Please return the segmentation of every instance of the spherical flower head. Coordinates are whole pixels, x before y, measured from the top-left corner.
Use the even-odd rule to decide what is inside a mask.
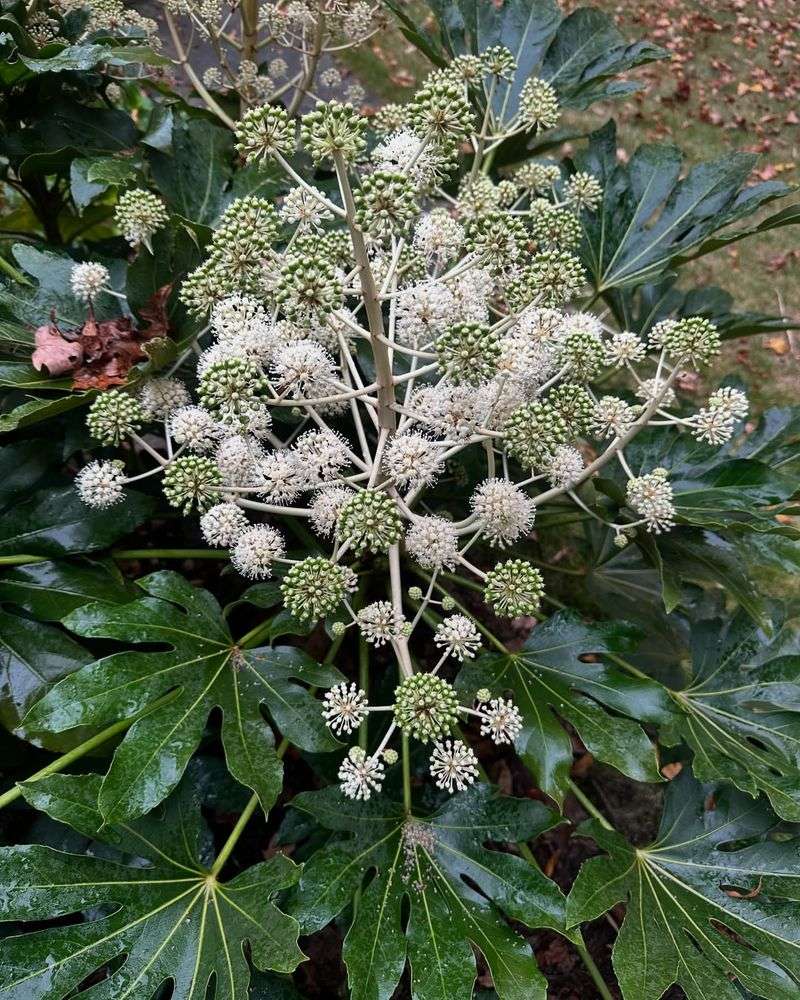
[[[535,129],[536,132],[553,128],[557,125],[560,118],[560,111],[558,99],[554,88],[546,81],[540,78],[531,77],[525,81],[519,96],[519,113],[522,121],[528,129]]]
[[[508,178],[504,178],[498,182],[496,186],[498,201],[498,205],[502,208],[509,209],[517,199],[520,193],[518,185],[512,180]]]
[[[274,104],[266,104],[247,110],[235,127],[236,149],[242,156],[246,164],[260,163],[276,153],[284,155],[291,155],[295,147],[295,125],[284,108]]]
[[[363,179],[360,188],[355,194],[356,222],[361,230],[378,238],[383,239],[405,230],[419,212],[414,185],[406,175],[382,170],[378,170]]]
[[[620,368],[624,366],[640,362],[646,357],[646,345],[635,332],[625,331],[613,335],[604,345],[604,354],[603,361],[605,365]]]
[[[566,443],[570,436],[569,427],[557,410],[547,402],[534,402],[516,409],[506,421],[503,430],[507,451],[524,466],[536,469],[544,468],[558,445]]]
[[[536,615],[539,611],[541,598],[544,593],[543,579],[539,570],[524,560],[515,559],[500,563],[487,574],[485,586],[485,599],[493,608],[497,614],[511,618]]]
[[[323,699],[323,716],[328,726],[338,735],[344,734],[348,735],[359,728],[367,714],[368,708],[367,696],[363,690],[359,689],[355,683],[342,682],[326,692]]]
[[[629,405],[624,399],[610,395],[605,395],[595,404],[591,427],[592,432],[600,438],[620,437],[630,430],[640,412],[641,407]]]
[[[98,509],[106,509],[120,502],[124,496],[124,488],[125,479],[123,462],[116,460],[111,461],[94,461],[85,466],[77,475],[75,481],[76,490],[82,502],[90,507]]]
[[[405,622],[403,616],[395,612],[391,603],[387,601],[378,601],[368,605],[359,611],[356,616],[356,623],[365,641],[376,646],[380,646],[387,642],[398,638],[402,635]]]
[[[373,489],[367,489],[356,493],[342,505],[337,521],[338,535],[344,541],[349,542],[354,554],[359,555],[366,550],[373,552],[384,552],[400,540],[402,533],[402,523],[395,501],[385,492]]]
[[[741,420],[746,417],[749,409],[749,404],[746,394],[741,390],[731,387],[722,387],[711,394],[708,401],[708,409],[721,411],[735,420]]]
[[[560,445],[555,450],[546,468],[546,474],[552,485],[559,488],[568,489],[575,485],[583,472],[585,465],[583,457],[576,447],[568,445]]]
[[[561,417],[573,433],[577,435],[588,432],[594,415],[594,402],[591,395],[585,386],[574,382],[563,382],[551,389],[546,401]]]
[[[591,173],[580,171],[572,175],[567,181],[564,187],[564,197],[567,203],[574,211],[579,212],[586,210],[593,212],[599,207],[603,196],[603,189],[601,184]]]
[[[397,763],[399,756],[396,750],[388,748],[383,751],[382,757],[387,766],[392,766]]]
[[[436,675],[427,673],[416,673],[402,681],[395,691],[394,718],[399,728],[424,743],[444,735],[457,719],[458,700],[452,685]]]
[[[339,605],[347,593],[349,578],[346,568],[323,557],[311,556],[293,565],[285,575],[281,588],[285,606],[294,617],[305,620],[317,620],[333,612]]]
[[[567,207],[554,205],[546,199],[539,199],[531,203],[530,212],[530,228],[533,239],[538,248],[565,248],[577,246],[580,242],[583,234],[581,223],[575,214]]]
[[[132,189],[125,192],[119,197],[115,210],[115,220],[127,242],[133,247],[143,244],[152,252],[151,240],[153,235],[168,222],[169,216],[163,203],[157,196],[144,189]]]
[[[479,774],[477,758],[472,750],[462,740],[447,740],[435,742],[430,762],[430,772],[435,782],[436,786],[449,792],[462,791],[474,783]]]
[[[471,508],[476,516],[481,520],[483,532],[491,544],[502,548],[512,543],[532,529],[535,516],[535,506],[531,498],[509,480],[494,478],[489,478],[478,487],[471,499]]]
[[[533,255],[528,264],[515,278],[507,283],[505,290],[509,303],[517,312],[531,304],[535,297],[541,305],[550,307],[559,306],[568,301],[582,288],[586,280],[586,274],[580,259],[570,251],[557,249],[547,249]]]
[[[258,299],[251,295],[237,293],[221,300],[215,304],[212,310],[210,320],[211,328],[217,339],[221,342],[231,341],[236,342],[244,333],[269,321],[264,307]]]
[[[274,561],[285,556],[285,543],[280,533],[269,525],[256,525],[247,528],[238,537],[231,551],[231,562],[235,569],[244,577],[255,581],[271,578]]]
[[[329,88],[333,88],[341,86],[342,82],[341,72],[334,66],[330,66],[323,70],[319,78],[322,85]]]
[[[434,635],[434,641],[437,647],[446,650],[447,654],[456,658],[460,661],[473,658],[481,645],[480,635],[473,621],[464,615],[456,614],[445,619],[437,625]]]
[[[416,520],[409,529],[406,535],[405,542],[407,552],[418,565],[427,570],[438,570],[444,567],[451,569],[455,567],[458,559],[458,536],[451,522],[438,516],[424,516]]]
[[[307,483],[315,486],[334,478],[351,462],[347,443],[342,436],[331,430],[324,431],[310,431],[301,435],[292,447],[292,453],[298,468],[303,469]]]
[[[379,135],[387,135],[403,128],[407,123],[407,106],[390,102],[377,109],[371,120],[371,124],[375,133]]]
[[[455,297],[449,287],[440,281],[429,280],[411,286],[400,293],[396,301],[396,328],[399,339],[406,344],[425,346],[451,324],[456,305]]]
[[[588,380],[596,377],[602,369],[604,360],[604,347],[601,340],[588,331],[575,331],[567,335],[562,342],[560,354],[562,362],[570,366],[571,374],[581,379]]]
[[[454,57],[446,68],[446,73],[453,79],[474,86],[481,82],[486,71],[483,59],[479,56],[465,53]]]
[[[249,523],[244,513],[234,502],[224,502],[214,505],[200,518],[200,527],[204,538],[210,546],[228,548],[232,547],[249,527]]]
[[[87,426],[91,434],[104,445],[118,445],[122,439],[138,430],[145,419],[145,415],[138,400],[129,394],[116,390],[110,390],[97,397],[90,407],[87,417]]]
[[[733,435],[736,423],[734,418],[722,409],[709,407],[700,409],[690,420],[692,428],[692,436],[699,441],[704,441],[713,446],[719,446],[730,440]]]
[[[486,71],[500,79],[511,81],[517,69],[517,63],[511,51],[505,45],[493,45],[483,51],[482,56],[482,61]]]
[[[452,259],[457,255],[464,241],[465,235],[463,226],[449,215],[445,209],[435,209],[421,216],[415,226],[413,240],[413,248],[427,259],[443,263]]]
[[[661,467],[651,472],[629,480],[626,492],[627,504],[644,519],[648,531],[658,534],[673,527],[676,512],[674,504],[672,487],[667,480],[667,471]]]
[[[498,336],[488,327],[478,323],[467,322],[452,325],[441,335],[437,338],[435,346],[439,367],[452,383],[477,386],[488,380],[495,374],[501,353],[501,347]]]
[[[671,386],[666,387],[666,380],[662,377],[657,380],[653,378],[643,380],[636,388],[636,396],[648,403],[658,396],[662,407],[669,407],[675,404],[676,400],[676,395]]]
[[[70,276],[70,284],[73,295],[81,301],[92,301],[108,283],[110,279],[109,271],[103,264],[88,262],[73,265]]]
[[[338,774],[343,794],[349,798],[357,800],[369,800],[373,791],[380,792],[385,774],[384,764],[376,757],[368,757],[365,751],[360,747],[353,747],[340,766]]]
[[[207,510],[219,500],[219,488],[223,482],[223,478],[215,462],[209,458],[198,456],[182,456],[170,462],[166,467],[163,478],[163,491],[170,505],[180,509],[187,515],[195,506],[201,513]]]
[[[475,125],[473,112],[464,93],[464,87],[443,73],[433,73],[417,92],[409,107],[408,118],[413,127],[421,136],[428,137],[443,145],[456,145],[471,134]]]
[[[183,383],[176,379],[170,378],[156,378],[147,381],[141,390],[138,397],[142,412],[150,419],[165,420],[181,407],[186,406],[190,401],[189,393]]]
[[[364,149],[366,144],[365,138],[366,122],[352,105],[333,100],[318,103],[314,110],[304,115],[301,120],[301,141],[316,164],[339,156],[346,162],[353,162]]]
[[[505,271],[525,250],[529,239],[528,233],[523,223],[517,218],[503,213],[491,212],[473,220],[467,225],[466,248],[480,257],[483,264],[492,271]]]
[[[216,464],[226,484],[234,486],[250,486],[258,482],[260,466],[265,457],[263,446],[254,438],[243,435],[233,435],[220,442],[215,455]]]
[[[491,215],[495,220],[504,218],[496,211],[499,205],[499,193],[496,186],[489,177],[481,174],[475,177],[468,175],[461,180],[458,191],[456,208],[459,218],[467,220],[477,220]]]
[[[171,414],[168,420],[170,434],[175,442],[191,451],[201,453],[209,452],[215,448],[222,431],[220,426],[209,412],[201,407],[193,405],[181,406]]]
[[[324,537],[331,537],[335,531],[339,512],[343,504],[354,495],[354,491],[347,487],[330,486],[317,493],[310,505],[310,517],[311,525],[318,534]]]
[[[267,455],[258,467],[258,495],[270,503],[279,504],[288,504],[295,500],[308,486],[304,471],[298,464],[295,455],[285,450],[276,450]]]
[[[428,486],[434,483],[444,468],[444,463],[441,457],[442,449],[430,438],[417,432],[406,432],[392,436],[385,449],[383,456],[383,466],[387,473],[399,487],[411,487]]]
[[[551,192],[554,186],[561,179],[561,171],[559,165],[528,162],[521,167],[514,173],[514,180],[521,187],[529,190],[535,194],[545,194]]]
[[[282,261],[275,292],[275,299],[287,318],[306,322],[311,318],[322,320],[342,304],[343,288],[340,274],[334,262],[319,255],[301,257],[292,253]]]
[[[664,331],[661,339],[662,345],[667,354],[677,361],[689,364],[696,368],[705,367],[720,351],[720,338],[716,327],[710,320],[697,316],[682,319]]]
[[[322,192],[312,186],[311,191],[303,187],[298,186],[289,190],[285,197],[280,210],[280,215],[286,222],[297,226],[300,231],[318,230],[324,223],[333,220],[333,213],[321,203]]]
[[[233,422],[235,418],[242,417],[251,411],[259,402],[259,398],[266,390],[267,382],[259,365],[250,359],[235,357],[231,357],[213,363],[203,370],[199,377],[198,395],[204,408],[218,419]]]
[[[513,744],[522,729],[523,721],[521,714],[516,706],[511,701],[500,698],[491,699],[482,709],[482,721],[480,731],[481,735],[488,735],[496,745]]]

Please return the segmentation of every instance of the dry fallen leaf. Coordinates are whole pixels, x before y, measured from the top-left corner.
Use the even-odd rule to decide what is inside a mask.
[[[83,349],[80,341],[67,339],[54,321],[35,330],[35,349],[31,357],[31,361],[35,369],[53,377],[57,377],[73,370],[81,362],[83,355]]]

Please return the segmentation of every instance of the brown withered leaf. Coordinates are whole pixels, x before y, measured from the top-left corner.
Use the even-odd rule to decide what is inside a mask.
[[[35,349],[31,358],[32,365],[39,371],[43,371],[52,377],[56,377],[67,373],[75,369],[81,362],[83,355],[83,349],[80,341],[67,339],[55,322],[51,322],[37,328],[35,332]]]
[[[32,364],[39,370],[43,369],[51,376],[73,373],[72,388],[79,390],[104,389],[125,383],[132,366],[148,358],[143,346],[149,341],[168,336],[169,324],[166,308],[172,285],[165,285],[156,292],[141,310],[142,325],[137,330],[129,317],[119,317],[98,323],[91,308],[84,324],[72,331],[61,331],[54,321],[37,329],[35,336],[36,348],[32,356]]]

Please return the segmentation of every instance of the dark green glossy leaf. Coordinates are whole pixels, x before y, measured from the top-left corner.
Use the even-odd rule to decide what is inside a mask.
[[[682,712],[661,735],[662,743],[684,741],[694,750],[694,772],[701,780],[725,779],[752,796],[765,792],[776,812],[785,819],[800,823],[800,623],[795,620],[784,623],[771,638],[742,612],[730,621],[706,621],[695,626],[692,633],[692,674],[684,689],[674,692]]]
[[[685,772],[670,785],[658,841],[650,848],[635,850],[617,833],[607,831],[593,820],[580,830],[594,838],[607,855],[585,862],[566,904],[570,926],[599,916],[619,902],[627,902],[626,916],[614,947],[613,964],[625,1000],[657,1000],[674,982],[681,986],[688,1000],[741,1000],[734,979],[758,997],[768,1000],[795,1000],[800,988],[800,923],[798,919],[800,892],[799,842],[795,839],[775,843],[764,838],[776,821],[764,805],[722,786],[703,786]]]
[[[91,654],[61,630],[0,610],[0,723],[10,731],[16,731],[51,749],[62,750],[76,740],[35,735],[32,728],[21,723],[30,708],[58,681],[91,662]]]
[[[715,232],[788,192],[787,186],[772,181],[744,187],[756,159],[752,154],[732,153],[713,161],[697,164],[682,178],[682,154],[676,147],[658,144],[641,145],[626,164],[618,163],[615,123],[611,122],[591,135],[588,150],[576,159],[580,167],[593,173],[604,186],[603,201],[597,212],[586,214],[583,256],[597,290],[603,293],[651,281],[665,274],[676,260],[691,254],[699,255],[701,248]]]
[[[104,548],[132,530],[148,518],[154,507],[152,499],[134,491],[126,494],[125,503],[118,508],[103,510],[90,508],[83,504],[72,485],[56,489],[40,490],[5,514],[0,523],[0,555],[17,555],[21,554],[53,556],[82,553]]]
[[[233,138],[229,129],[217,126],[204,118],[185,117],[173,122],[171,149],[167,152],[151,149],[148,156],[155,181],[172,211],[194,222],[209,225],[217,218],[220,213],[224,189],[232,173]]]
[[[87,560],[78,563],[72,563],[51,561],[18,566],[7,570],[0,578],[0,601],[17,604],[41,621],[56,621],[83,605],[99,599],[109,603],[126,603],[138,596],[136,588],[123,578],[116,566],[110,562],[91,562]]]
[[[626,650],[631,641],[631,628],[623,625],[586,625],[572,614],[560,612],[534,628],[521,650],[509,654],[487,653],[463,667],[455,684],[463,699],[471,700],[479,688],[487,688],[497,695],[509,690],[524,719],[523,729],[515,744],[541,789],[560,803],[567,792],[573,746],[559,719],[572,723],[591,754],[642,782],[660,780],[654,748],[638,723],[665,721],[673,710],[665,690],[651,681],[628,676],[617,668],[601,662],[584,662],[587,655]]]
[[[60,450],[56,442],[44,441],[23,441],[5,445],[0,451],[0,503],[3,507],[19,498],[30,494],[42,481],[51,469],[59,464]]]
[[[63,915],[84,914],[83,922],[61,922],[5,938],[0,947],[0,996],[12,1000],[60,1000],[73,996],[104,1000],[121,1000],[126,997],[154,1000],[171,981],[173,1000],[247,1000],[250,977],[245,945],[256,967],[290,973],[304,957],[297,945],[298,924],[275,907],[274,895],[296,881],[299,869],[279,854],[223,883],[209,876],[211,840],[200,816],[200,797],[193,782],[186,782],[161,813],[121,827],[101,827],[95,804],[100,780],[93,776],[54,776],[26,787],[23,793],[36,807],[109,845],[103,857],[65,853],[36,845],[0,849],[0,919],[17,922],[54,921]],[[99,980],[95,977],[111,962],[112,970]]]
[[[556,886],[518,856],[484,848],[486,842],[517,842],[531,839],[558,822],[556,816],[537,802],[501,797],[487,785],[477,785],[447,801],[433,816],[407,819],[401,806],[380,796],[362,804],[345,799],[337,787],[299,795],[291,803],[335,834],[307,863],[287,908],[299,919],[304,933],[322,928],[351,902],[353,895],[361,889],[358,909],[343,944],[352,1000],[389,1000],[409,962],[414,996],[420,1000],[470,1000],[476,973],[470,944],[484,954],[500,1000],[544,1000],[547,987],[526,942],[509,928],[501,913],[532,927],[562,928],[563,898]],[[411,912],[404,932],[402,918],[405,898]],[[365,887],[367,872],[375,875]]]
[[[123,606],[97,602],[77,609],[64,619],[64,624],[78,635],[163,646],[165,651],[145,652],[135,648],[100,659],[53,689],[30,713],[25,724],[38,730],[61,732],[83,725],[101,725],[132,716],[175,687],[180,694],[133,725],[118,748],[100,792],[100,807],[109,822],[142,814],[163,800],[178,782],[202,736],[208,718],[215,706],[223,710],[222,739],[230,772],[241,783],[257,791],[266,812],[281,788],[282,766],[275,753],[273,735],[260,710],[266,704],[280,732],[303,749],[320,753],[338,746],[325,725],[319,705],[303,685],[329,687],[342,679],[336,668],[319,665],[297,649],[286,647],[240,650],[232,640],[215,599],[206,591],[194,588],[175,572],[159,572],[137,581],[146,595]]]

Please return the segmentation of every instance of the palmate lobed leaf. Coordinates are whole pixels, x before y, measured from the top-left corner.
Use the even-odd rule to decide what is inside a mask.
[[[700,780],[726,779],[751,796],[764,792],[776,812],[785,819],[800,823],[800,621],[785,621],[770,637],[743,611],[730,620],[701,621],[692,631],[692,675],[684,690],[674,692],[682,711],[661,735],[662,743],[686,742],[692,750],[694,772]]]
[[[281,789],[282,766],[275,753],[273,732],[262,715],[261,706],[266,704],[280,732],[301,748],[318,753],[339,746],[324,723],[319,704],[302,684],[329,687],[342,679],[336,668],[320,665],[292,646],[241,651],[233,641],[216,600],[206,591],[193,587],[178,574],[164,570],[137,581],[145,595],[124,605],[98,601],[78,608],[63,620],[66,627],[81,636],[158,645],[162,651],[125,650],[95,661],[57,684],[29,713],[24,724],[33,731],[64,732],[76,726],[103,725],[135,715],[172,690],[174,697],[134,723],[119,746],[100,790],[100,808],[107,822],[121,821],[145,813],[162,801],[177,784],[202,736],[211,711],[219,706],[223,716],[221,736],[230,772],[238,781],[256,791],[266,812]]]
[[[621,901],[627,903],[626,916],[614,947],[613,964],[625,1000],[659,1000],[671,984],[680,984],[688,1000],[740,1000],[741,994],[732,979],[763,1000],[794,1000],[800,990],[800,840],[769,841],[765,836],[777,821],[765,805],[723,786],[701,785],[686,769],[670,786],[657,843],[645,849],[634,849],[619,835],[590,820],[580,831],[592,837],[606,854],[584,863],[567,901],[568,925],[596,918]]]
[[[410,965],[413,996],[419,1000],[470,1000],[476,975],[472,947],[480,951],[489,966],[499,1000],[545,1000],[546,984],[526,942],[508,926],[504,916],[532,926],[563,930],[563,896],[556,885],[517,855],[485,848],[486,842],[526,842],[559,822],[558,817],[539,803],[500,796],[488,785],[475,785],[450,799],[431,816],[407,818],[402,806],[381,796],[362,803],[346,800],[338,788],[300,794],[291,803],[334,834],[306,863],[300,880],[290,895],[287,908],[300,922],[303,933],[311,933],[326,925],[360,893],[357,908],[342,949],[347,968],[352,1000],[390,1000],[406,965]],[[408,923],[404,926],[404,899],[409,907]]]
[[[279,854],[223,883],[209,875],[213,844],[200,814],[200,793],[191,775],[161,811],[129,824],[105,826],[97,808],[99,777],[55,775],[25,787],[24,795],[33,806],[91,838],[105,842],[98,856],[69,854],[34,844],[0,849],[0,921],[51,921],[82,914],[84,919],[8,936],[0,944],[0,997],[9,1000],[63,1000],[66,996],[90,997],[94,1000],[152,1000],[170,980],[174,985],[171,1000],[247,1000],[250,972],[244,949],[246,942],[255,967],[290,973],[304,957],[297,944],[298,923],[273,905],[274,894],[295,882],[300,869]],[[113,967],[100,982],[90,979],[111,962]]]
[[[618,163],[616,127],[612,120],[590,136],[588,149],[575,159],[579,169],[589,170],[603,185],[603,200],[597,211],[588,215],[582,252],[585,264],[597,291],[606,294],[615,289],[634,287],[663,277],[675,262],[713,251],[717,244],[710,238],[720,230],[789,192],[788,186],[778,182],[766,182],[744,187],[757,157],[744,153],[731,153],[716,160],[697,164],[682,178],[683,155],[677,147],[663,144],[640,145],[627,164]],[[760,223],[759,232],[794,221],[784,211]],[[752,230],[745,230],[740,236],[750,235]]]
[[[515,746],[541,788],[559,804],[567,793],[573,755],[571,739],[559,719],[572,723],[590,753],[631,777],[644,781],[660,781],[655,749],[639,723],[666,721],[674,710],[666,690],[654,681],[632,677],[611,665],[598,661],[597,654],[625,650],[630,644],[633,630],[627,625],[588,625],[571,613],[559,613],[534,628],[520,651],[511,654],[487,653],[463,667],[455,684],[463,699],[471,700],[479,688],[488,688],[495,696],[510,691],[523,717],[523,727]],[[594,662],[585,662],[592,653]]]

